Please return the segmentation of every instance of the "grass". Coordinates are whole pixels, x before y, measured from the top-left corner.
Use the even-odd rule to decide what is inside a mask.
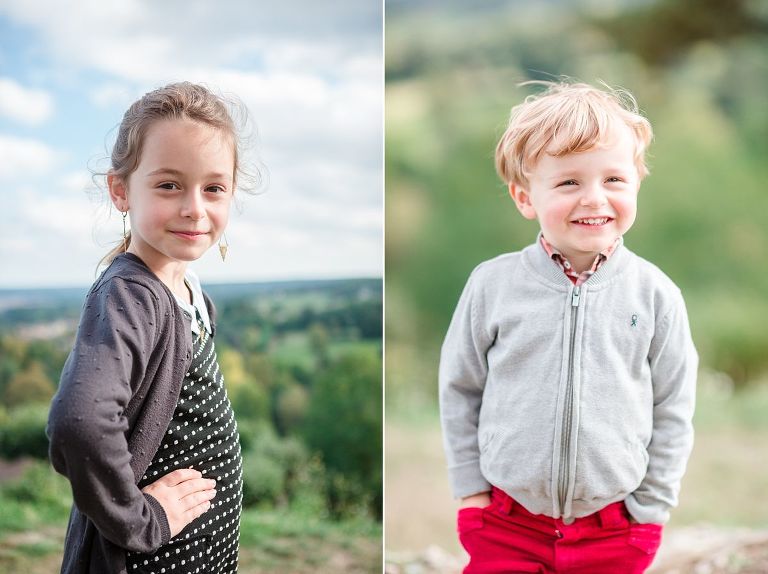
[[[311,345],[309,336],[305,333],[291,333],[274,340],[270,352],[270,356],[273,361],[286,365],[297,365],[305,370],[310,371],[316,367],[316,357]],[[381,345],[381,341],[335,338],[329,341],[328,352],[331,358],[335,359],[345,354],[363,349],[372,348],[378,349]]]
[[[241,523],[241,572],[381,572],[381,526],[369,520],[356,520],[338,523],[275,511],[249,511],[244,514]]]
[[[331,572],[369,573],[380,572],[382,563],[381,526],[373,520],[360,518],[343,522],[335,522],[289,509],[269,510],[244,509],[241,521],[240,574],[264,574],[290,572],[300,574]],[[0,574],[23,572],[27,574],[45,574],[58,571],[71,501],[68,484],[64,478],[54,474],[43,463],[37,463],[22,480],[4,485],[0,489]],[[30,500],[26,493],[39,489],[44,500]]]

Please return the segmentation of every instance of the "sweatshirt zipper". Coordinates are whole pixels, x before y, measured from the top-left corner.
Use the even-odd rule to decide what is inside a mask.
[[[561,516],[564,511],[568,488],[568,479],[570,472],[570,450],[572,427],[573,403],[573,381],[575,336],[576,330],[576,321],[580,299],[580,285],[573,288],[571,302],[570,342],[569,346],[568,369],[563,416],[563,434],[561,442],[558,484],[558,492]]]

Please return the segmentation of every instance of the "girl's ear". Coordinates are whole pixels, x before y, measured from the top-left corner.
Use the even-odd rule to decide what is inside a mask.
[[[107,183],[109,191],[109,195],[112,202],[119,211],[124,212],[128,210],[129,208],[127,193],[127,187],[123,179],[115,174],[111,172],[107,174]]]
[[[530,193],[525,189],[513,183],[509,183],[509,193],[521,214],[528,219],[536,219],[536,212],[530,200]]]

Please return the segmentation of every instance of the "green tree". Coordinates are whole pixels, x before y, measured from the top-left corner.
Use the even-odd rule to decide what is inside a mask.
[[[55,392],[55,388],[45,372],[43,365],[37,361],[32,361],[27,368],[15,375],[6,388],[4,392],[4,400],[7,405],[12,406],[31,403],[45,403],[49,402]]]
[[[0,396],[2,396],[9,383],[21,370],[21,366],[26,354],[27,343],[13,337],[5,336],[0,338]]]
[[[303,433],[307,444],[321,453],[328,475],[328,494],[331,513],[337,516],[342,515],[362,497],[368,508],[377,518],[381,518],[381,478],[382,445],[381,358],[375,351],[366,350],[347,354],[332,362],[327,370],[317,381],[312,390],[310,405],[303,428]]]
[[[0,423],[0,457],[13,458],[28,456],[43,459],[48,457],[48,441],[45,431],[49,406],[41,404],[27,404],[11,410],[5,418]]]
[[[330,338],[327,330],[321,323],[313,323],[309,329],[309,340],[310,346],[320,368],[324,368],[328,365],[330,356],[329,351],[329,346]]]
[[[268,420],[270,411],[269,404],[269,393],[262,384],[254,382],[246,382],[230,392],[233,407],[238,419],[263,420]]]
[[[284,389],[277,398],[276,413],[276,421],[278,430],[284,435],[289,433],[300,425],[306,416],[309,400],[308,392],[304,387],[297,383],[293,383]]]
[[[746,0],[732,0],[725,2],[718,0],[661,0],[656,2],[642,3],[615,16],[596,19],[596,23],[622,47],[638,55],[654,66],[669,64],[694,45],[701,42],[723,43],[749,35],[768,33],[768,22],[758,14],[755,4]]]

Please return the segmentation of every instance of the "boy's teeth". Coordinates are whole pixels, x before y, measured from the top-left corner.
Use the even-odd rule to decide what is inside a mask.
[[[608,221],[608,218],[602,218],[596,219],[591,218],[587,219],[582,219],[578,220],[579,223],[591,225],[604,224]]]

